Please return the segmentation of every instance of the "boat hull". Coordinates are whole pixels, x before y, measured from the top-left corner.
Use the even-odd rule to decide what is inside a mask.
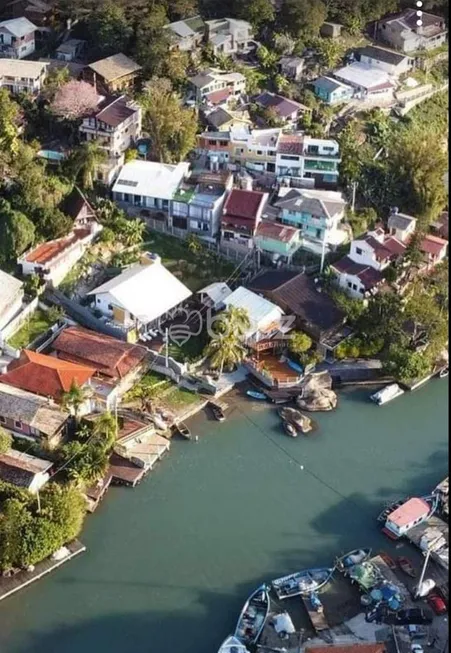
[[[295,596],[304,595],[308,595],[319,590],[329,582],[334,570],[333,568],[317,568],[303,571],[288,575],[272,581],[272,586],[277,596],[281,600]]]
[[[339,570],[343,571],[355,565],[366,561],[370,558],[372,551],[370,548],[364,548],[362,549],[357,549],[353,550],[342,556],[337,560],[336,565]]]
[[[247,648],[234,636],[229,636],[224,641],[218,651],[218,653],[249,653]]]
[[[257,642],[264,627],[270,610],[270,599],[268,589],[266,585],[262,585],[252,594],[246,602],[240,614],[234,636],[245,646],[253,645]]]
[[[249,390],[245,392],[247,396],[253,399],[260,400],[266,400],[267,398],[265,394],[263,393],[251,390]]]

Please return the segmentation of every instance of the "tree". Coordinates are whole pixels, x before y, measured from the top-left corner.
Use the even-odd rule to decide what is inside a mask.
[[[0,262],[7,262],[18,257],[33,244],[35,237],[35,228],[32,222],[22,213],[18,211],[12,210],[10,205],[5,199],[0,199]]]
[[[88,400],[92,393],[89,388],[80,386],[74,381],[72,381],[69,391],[63,394],[62,401],[63,407],[74,415],[76,421],[78,421],[79,412],[84,403]]]
[[[125,222],[123,226],[123,231],[121,235],[122,239],[124,243],[127,247],[132,247],[141,244],[143,241],[143,237],[146,230],[146,224],[142,220],[138,219],[130,219]]]
[[[0,88],[0,150],[3,156],[13,156],[17,153],[19,136],[18,129],[18,120],[20,112],[19,105],[11,99],[10,95],[6,88]]]
[[[157,75],[161,76],[164,70],[169,53],[171,39],[169,30],[163,28],[169,23],[165,8],[161,3],[157,5],[153,4],[153,9],[149,14],[138,22],[135,32],[135,37],[134,58],[143,68],[142,73],[145,79]]]
[[[260,45],[260,46],[257,50],[256,55],[263,69],[267,71],[275,71],[277,63],[279,59],[279,55],[277,53],[270,50],[264,45]]]
[[[93,431],[94,442],[106,451],[110,451],[114,445],[116,440],[118,431],[116,418],[108,411],[101,414],[95,421]]]
[[[205,349],[205,355],[210,357],[212,368],[219,369],[219,373],[222,374],[224,367],[232,367],[242,362],[246,354],[246,349],[241,343],[240,338],[233,334],[216,333]]]
[[[311,348],[313,343],[312,340],[305,332],[296,331],[290,334],[289,343],[289,348],[291,352],[298,355],[302,354],[306,352]]]
[[[281,56],[292,55],[296,45],[296,41],[287,33],[282,32],[273,34],[273,42],[275,51]]]
[[[86,31],[90,42],[99,58],[108,56],[122,51],[127,51],[129,42],[132,35],[132,29],[127,20],[124,9],[115,2],[110,1],[99,4],[86,20]]]
[[[412,351],[401,345],[393,345],[389,351],[388,359],[384,365],[384,369],[403,382],[408,383],[426,376],[430,370],[430,364],[424,356],[418,352]]]
[[[63,237],[69,233],[73,225],[73,219],[66,215],[60,210],[56,208],[43,208],[35,211],[33,215],[33,221],[40,235],[46,240],[50,240]]]
[[[287,32],[297,38],[304,39],[310,39],[318,36],[320,28],[326,19],[327,15],[327,10],[325,4],[320,0],[283,0],[280,12],[280,19],[281,23]]]
[[[5,453],[11,448],[12,442],[12,437],[9,432],[8,432],[4,429],[0,427],[0,455]]]
[[[58,89],[51,104],[51,109],[54,114],[63,118],[73,120],[82,118],[93,111],[97,107],[99,100],[99,96],[94,86],[84,81],[71,80]]]
[[[146,92],[140,99],[144,114],[143,118],[144,126],[150,137],[154,156],[161,162],[167,163],[176,162],[184,159],[189,151],[193,149],[196,143],[197,123],[197,117],[194,109],[184,108],[181,103],[181,99],[172,89],[170,84],[157,78],[152,80],[149,84]]]
[[[238,16],[243,19],[251,23],[255,30],[259,30],[263,26],[267,26],[274,21],[275,15],[273,6],[270,0],[248,0],[245,2],[238,2]]]
[[[341,157],[341,162],[339,168],[341,181],[343,185],[348,186],[357,181],[360,177],[365,157],[365,151],[362,147],[361,136],[361,128],[357,120],[353,120],[347,124],[339,136],[340,151]]]
[[[80,180],[81,186],[85,189],[92,189],[94,185],[94,177],[99,166],[107,160],[107,154],[96,141],[88,141],[74,150],[71,157],[70,164],[74,172],[74,177]]]
[[[55,67],[48,70],[44,83],[43,96],[47,101],[52,102],[54,99],[57,92],[70,81],[70,74],[68,66],[64,67]]]
[[[317,38],[314,43],[315,50],[317,51],[322,65],[328,69],[336,68],[343,57],[345,52],[344,45],[339,41],[329,38]]]

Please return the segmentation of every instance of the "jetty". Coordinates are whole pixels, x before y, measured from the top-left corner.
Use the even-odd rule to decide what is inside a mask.
[[[315,609],[312,602],[310,598],[308,597],[301,596],[301,600],[307,612],[314,629],[318,634],[322,631],[328,630],[330,627],[324,614],[324,609],[322,604],[319,609]]]

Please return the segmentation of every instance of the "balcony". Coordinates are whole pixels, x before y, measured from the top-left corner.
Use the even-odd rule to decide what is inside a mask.
[[[335,159],[340,160],[340,155],[339,151],[333,152],[322,152],[308,147],[304,152],[304,156],[307,157],[326,159]]]
[[[307,160],[306,158],[304,165],[304,170],[307,171],[316,171],[314,170],[320,171],[336,173],[338,174],[337,166],[337,162],[335,161]]]

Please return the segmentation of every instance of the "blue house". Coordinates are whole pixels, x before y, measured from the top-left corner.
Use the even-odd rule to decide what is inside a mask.
[[[320,77],[312,83],[315,95],[325,103],[331,105],[345,103],[352,99],[354,92],[354,88],[338,81],[330,77]]]

